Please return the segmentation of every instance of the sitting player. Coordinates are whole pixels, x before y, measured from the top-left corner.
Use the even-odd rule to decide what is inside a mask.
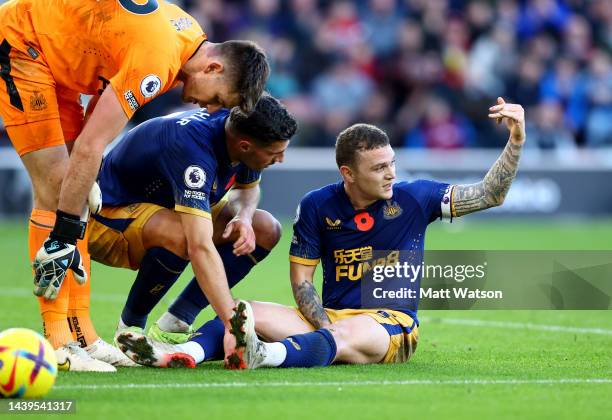
[[[107,265],[139,270],[120,318],[118,332],[128,329],[140,331],[145,327],[147,316],[177,279],[190,260],[197,278],[194,302],[208,304],[207,296],[215,311],[228,323],[235,303],[228,290],[248,273],[253,266],[265,258],[280,238],[280,224],[267,212],[258,209],[260,172],[268,166],[283,161],[285,149],[297,128],[296,121],[277,100],[265,94],[258,102],[253,112],[247,116],[238,108],[209,115],[205,109],[190,111],[150,120],[131,130],[126,136],[104,159],[99,178],[104,208],[90,222],[89,249],[93,259]]]
[[[470,185],[453,185],[425,180],[395,183],[395,157],[386,134],[374,126],[358,123],[339,134],[336,145],[336,159],[343,181],[308,193],[298,208],[290,254],[290,277],[298,309],[264,302],[241,302],[232,321],[238,341],[247,343],[244,358],[228,359],[233,368],[255,368],[264,366],[297,367],[325,366],[335,362],[348,363],[390,363],[407,361],[415,351],[418,339],[418,323],[416,309],[400,311],[384,308],[362,309],[361,272],[358,268],[359,262],[371,261],[373,250],[410,250],[418,254],[421,263],[427,225],[437,219],[450,219],[502,204],[516,174],[520,155],[525,140],[524,113],[521,105],[507,104],[499,97],[498,104],[489,108],[489,118],[505,121],[510,133],[509,141],[500,157],[481,181]],[[201,334],[186,343],[172,346],[129,331],[121,335],[122,349],[131,359],[143,365],[166,366],[168,360],[175,360],[174,365],[192,366],[204,360],[219,359],[223,354],[223,323],[215,318],[198,330]],[[320,260],[323,268],[323,302],[313,287],[313,275]]]

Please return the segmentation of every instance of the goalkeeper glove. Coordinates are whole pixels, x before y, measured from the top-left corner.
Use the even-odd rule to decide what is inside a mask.
[[[87,279],[87,274],[82,263],[82,258],[76,246],[76,240],[84,237],[86,223],[81,221],[78,216],[71,215],[58,210],[56,223],[50,236],[36,254],[33,265],[35,271],[34,286],[34,294],[52,300],[57,297],[68,269],[73,270],[76,281],[80,284],[84,284]]]

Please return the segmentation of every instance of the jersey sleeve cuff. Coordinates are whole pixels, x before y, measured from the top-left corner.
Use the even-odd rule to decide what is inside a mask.
[[[206,211],[194,208],[179,205],[175,205],[175,211],[182,213],[192,214],[198,216],[207,218],[212,220],[212,218],[211,213]]]
[[[453,195],[454,185],[449,185],[446,189],[443,195],[441,202],[441,220],[446,221],[450,223],[455,215],[454,205],[453,200]]]
[[[132,109],[125,98],[123,93],[119,92],[115,86],[114,86],[112,80],[108,86],[110,86],[117,98],[121,107],[128,119],[128,120],[132,118],[137,109],[141,106],[134,97],[136,101],[134,105],[137,108]]]
[[[308,266],[314,266],[318,264],[320,260],[321,259],[311,259],[299,257],[291,255],[289,257],[289,261],[295,263]]]
[[[255,187],[260,184],[260,179],[257,180],[250,183],[245,183],[247,184],[237,182],[234,184],[234,188],[237,189],[250,189]]]

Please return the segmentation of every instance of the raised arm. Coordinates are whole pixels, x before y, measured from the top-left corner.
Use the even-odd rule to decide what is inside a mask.
[[[317,329],[329,326],[331,322],[325,311],[320,297],[314,287],[313,281],[313,277],[316,269],[316,265],[306,265],[290,262],[290,276],[294,297],[300,311],[309,322]]]
[[[500,96],[496,105],[489,108],[489,118],[505,122],[510,132],[509,140],[503,152],[487,173],[482,181],[474,184],[453,185],[452,198],[452,208],[453,216],[456,217],[497,206],[502,204],[517,173],[520,156],[525,139],[525,128],[524,111],[521,105],[506,103]]]

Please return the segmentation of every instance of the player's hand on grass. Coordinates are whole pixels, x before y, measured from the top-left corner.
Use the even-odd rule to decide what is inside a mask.
[[[240,367],[242,358],[243,348],[237,348],[237,340],[235,336],[231,333],[230,329],[226,328],[224,338],[224,364],[226,369],[243,369],[246,367]]]
[[[247,318],[245,312],[246,308],[245,303],[235,299],[232,317],[225,323],[224,348],[224,364],[226,369],[239,370],[248,368],[244,357],[246,348],[246,326]]]
[[[233,253],[237,256],[246,255],[254,251],[256,244],[256,239],[252,224],[238,217],[234,217],[227,225],[222,236],[223,239],[228,239],[237,234],[238,236],[233,245]]]
[[[84,284],[87,279],[87,274],[82,263],[81,255],[75,245],[61,241],[62,240],[48,238],[37,253],[33,262],[33,267],[35,271],[34,286],[34,294],[53,301],[57,297],[68,270],[73,270],[75,278],[79,284]]]
[[[521,145],[524,143],[526,137],[525,130],[525,124],[524,111],[522,106],[518,104],[514,104],[506,103],[502,97],[497,97],[497,105],[495,105],[490,107],[488,117],[495,120],[499,123],[504,122],[510,131],[510,139],[514,144]]]

